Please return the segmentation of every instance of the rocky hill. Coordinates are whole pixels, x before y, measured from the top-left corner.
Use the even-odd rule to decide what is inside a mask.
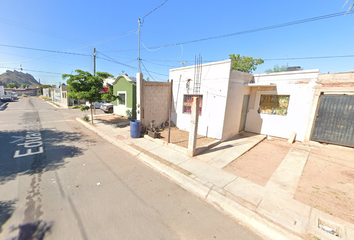
[[[19,72],[15,70],[13,71],[7,70],[6,72],[0,75],[0,86],[2,86],[6,87],[8,83],[16,83],[19,87],[23,84],[29,84],[30,87],[36,87],[40,85],[39,83],[31,74]]]

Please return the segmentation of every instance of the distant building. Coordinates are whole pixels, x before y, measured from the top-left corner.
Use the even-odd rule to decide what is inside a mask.
[[[38,89],[36,88],[31,88],[23,89],[19,89],[5,88],[4,91],[7,92],[7,91],[14,92],[18,94],[18,96],[26,95],[31,96],[36,96],[39,94],[37,93]]]

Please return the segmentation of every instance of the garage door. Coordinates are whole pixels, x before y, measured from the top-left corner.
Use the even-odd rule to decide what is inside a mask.
[[[341,145],[354,147],[354,95],[330,95],[324,94],[320,96],[319,105],[311,140]]]

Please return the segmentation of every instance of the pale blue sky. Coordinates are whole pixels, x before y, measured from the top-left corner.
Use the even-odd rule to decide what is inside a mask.
[[[238,54],[265,59],[265,63],[259,66],[255,73],[264,73],[265,69],[278,65],[300,66],[304,69],[320,69],[320,73],[333,72],[342,72],[354,70],[354,51],[352,47],[354,40],[354,15],[351,14],[279,28],[233,36],[189,43],[182,43],[195,40],[255,29],[345,11],[348,7],[343,7],[345,0],[300,0],[296,1],[272,0],[267,1],[257,0],[243,1],[239,0],[205,1],[168,0],[165,4],[145,17],[141,30],[142,43],[141,48],[142,70],[144,77],[161,81],[167,81],[170,68],[181,67],[179,63],[187,61],[187,65],[194,65],[195,56],[201,55],[204,62],[227,60],[229,54]],[[123,70],[131,76],[136,76],[138,64],[138,19],[143,17],[165,1],[161,0],[140,1],[136,0],[124,1],[103,0],[99,1],[85,0],[64,0],[58,1],[30,0],[2,0],[0,12],[0,73],[10,70],[18,69],[19,65],[43,84],[58,84],[62,81],[61,74],[70,73],[76,69],[93,72],[93,47],[97,49],[96,71],[106,71],[117,77]],[[299,58],[352,55],[353,57],[286,60],[272,60],[287,58]],[[70,52],[78,55],[57,53],[27,49],[25,48]],[[153,48],[176,43],[184,44],[157,49]],[[148,49],[156,51],[149,51],[144,48],[143,43]],[[4,45],[16,46],[21,48],[9,47]]]

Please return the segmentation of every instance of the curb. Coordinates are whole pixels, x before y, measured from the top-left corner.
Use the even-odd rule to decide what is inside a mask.
[[[158,161],[123,142],[115,139],[105,134],[98,129],[85,122],[79,118],[75,119],[91,131],[96,133],[107,141],[120,148],[120,149],[150,166],[155,170],[163,175],[183,188],[211,205],[220,211],[231,217],[243,226],[247,227],[260,236],[266,239],[273,240],[282,240],[286,239],[291,240],[301,240],[302,238],[293,234],[259,215],[255,212],[252,211],[230,199],[220,192],[225,190],[218,191],[218,188],[214,186],[207,186],[201,183],[192,177],[187,176],[170,167],[165,165]]]

